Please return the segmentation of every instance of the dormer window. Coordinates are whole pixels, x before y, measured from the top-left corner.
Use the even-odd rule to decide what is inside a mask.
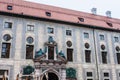
[[[14,8],[10,5],[8,5],[7,8],[7,10],[12,10]]]
[[[106,22],[107,25],[111,27],[113,27],[112,23],[108,22]]]
[[[79,21],[84,22],[84,18],[79,18],[78,16]]]
[[[50,12],[46,12],[46,16],[49,16],[50,18],[51,14]]]

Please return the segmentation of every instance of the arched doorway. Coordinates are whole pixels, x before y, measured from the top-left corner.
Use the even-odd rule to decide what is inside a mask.
[[[59,80],[58,76],[54,73],[50,72],[46,75],[44,75],[42,80],[55,80]],[[47,79],[47,78],[48,78],[49,79]]]

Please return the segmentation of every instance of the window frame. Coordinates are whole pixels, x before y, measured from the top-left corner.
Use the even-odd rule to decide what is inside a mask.
[[[34,32],[34,27],[35,29],[34,25],[30,24],[27,24],[27,31]]]
[[[73,62],[73,49],[71,48],[67,48],[67,61],[69,62]],[[68,53],[69,50],[70,53]]]
[[[52,27],[47,27],[47,33],[50,34],[54,34],[54,28]]]
[[[72,30],[68,30],[67,28],[66,33],[67,36],[72,36]]]
[[[89,39],[89,33],[87,32],[82,33],[84,34],[84,38],[87,39]]]
[[[5,21],[4,23],[4,27],[3,25],[4,29],[12,29],[13,27],[13,22],[9,21]]]

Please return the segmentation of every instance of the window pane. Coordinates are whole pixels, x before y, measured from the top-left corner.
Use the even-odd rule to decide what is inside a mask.
[[[87,77],[92,77],[92,72],[87,72]]]
[[[27,31],[34,31],[34,25],[27,25]]]
[[[119,65],[120,63],[120,53],[117,53],[117,61]]]
[[[107,61],[107,52],[102,52],[102,63],[105,63],[106,65]]]
[[[53,34],[54,33],[54,29],[49,27],[48,28],[48,33],[52,33]]]
[[[109,77],[109,73],[104,73],[104,77]]]
[[[48,46],[48,59],[50,59],[54,60],[54,47]]]
[[[104,40],[104,35],[100,35],[100,40]]]
[[[10,22],[5,22],[4,27],[5,28],[12,28],[12,23]]]
[[[85,50],[85,61],[87,62],[91,62],[91,51],[89,50]]]
[[[73,61],[73,49],[67,49],[67,60],[69,61]]]
[[[26,59],[33,59],[33,54],[34,46],[32,45],[26,45]]]
[[[72,35],[72,31],[70,30],[66,30],[66,35],[71,36]]]
[[[88,33],[84,33],[84,38],[89,38],[89,34]]]
[[[28,37],[27,40],[27,41],[29,44],[33,43],[34,39],[32,37]]]
[[[114,37],[114,41],[117,42],[119,42],[119,38],[118,37]]]
[[[9,58],[10,54],[10,45],[12,44],[8,43],[2,43],[2,49],[1,58]]]

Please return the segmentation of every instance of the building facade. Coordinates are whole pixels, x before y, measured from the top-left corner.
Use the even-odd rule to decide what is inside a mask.
[[[1,80],[5,77],[6,80],[120,80],[120,20],[103,16],[99,16],[94,14],[90,14],[76,11],[60,8],[46,5],[34,3],[29,2],[20,0],[0,0],[0,57],[0,80]]]

